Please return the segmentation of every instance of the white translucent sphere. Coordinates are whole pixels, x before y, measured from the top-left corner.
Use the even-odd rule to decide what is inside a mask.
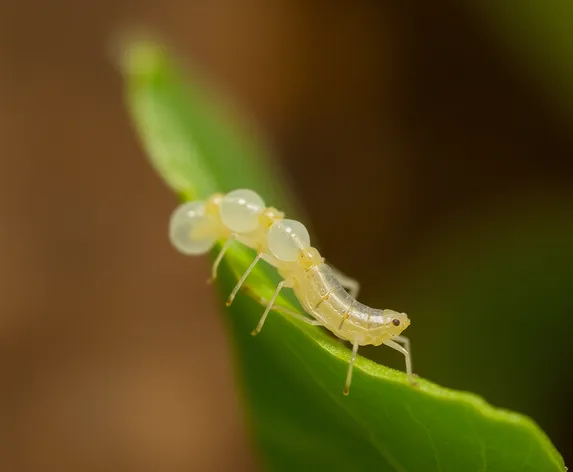
[[[215,242],[214,238],[204,237],[205,236],[197,237],[194,233],[200,224],[205,222],[204,206],[203,202],[197,201],[185,203],[177,207],[173,212],[170,219],[169,234],[170,240],[173,246],[180,252],[187,255],[197,255],[206,253],[211,249]]]
[[[231,192],[224,196],[220,205],[220,214],[223,224],[232,231],[238,233],[247,233],[255,230],[258,226],[259,222],[258,218],[261,210],[265,208],[265,204],[261,197],[253,191],[246,189],[239,189]]]
[[[305,226],[300,222],[293,220],[286,219],[277,221],[270,227],[268,234],[268,247],[275,257],[283,261],[294,262],[297,258],[299,251],[310,247],[310,236]]]

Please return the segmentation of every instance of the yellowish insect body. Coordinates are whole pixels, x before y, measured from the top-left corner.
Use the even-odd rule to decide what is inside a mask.
[[[237,241],[257,251],[257,256],[238,282],[227,301],[229,306],[249,274],[261,259],[276,267],[282,279],[269,301],[254,334],[260,331],[271,309],[279,310],[313,325],[324,326],[340,338],[351,342],[353,346],[344,393],[349,393],[354,361],[359,346],[384,344],[404,354],[409,378],[413,383],[409,340],[400,334],[411,322],[406,314],[387,309],[382,310],[369,307],[355,300],[360,286],[357,282],[336,271],[325,263],[318,250],[310,245],[310,236],[302,223],[284,218],[284,214],[273,207],[266,207],[260,196],[250,190],[239,189],[224,195],[216,194],[204,202],[192,202],[181,205],[173,212],[170,223],[170,237],[173,244],[180,252],[191,256],[209,251],[217,240],[226,240],[213,265],[211,279],[215,279],[218,266],[233,241]],[[287,309],[275,306],[276,299],[283,288],[291,288],[304,309],[314,319],[310,319]]]

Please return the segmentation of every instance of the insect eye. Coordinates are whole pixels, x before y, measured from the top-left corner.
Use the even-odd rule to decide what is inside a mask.
[[[392,322],[393,325],[397,327],[400,325],[400,320],[398,319],[393,319]]]

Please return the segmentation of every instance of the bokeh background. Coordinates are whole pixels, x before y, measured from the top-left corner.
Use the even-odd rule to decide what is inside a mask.
[[[256,450],[245,432],[225,330],[212,291],[205,286],[209,261],[183,258],[170,247],[166,235],[167,218],[177,201],[150,168],[124,109],[121,78],[111,59],[110,40],[125,27],[146,26],[169,42],[184,59],[201,68],[260,128],[309,216],[321,250],[338,267],[363,282],[362,300],[374,306],[400,307],[411,315],[415,370],[445,386],[476,391],[495,404],[529,414],[546,430],[569,464],[573,461],[573,142],[573,27],[573,3],[555,1],[525,6],[523,2],[491,0],[463,6],[450,0],[329,2],[281,0],[193,1],[102,0],[98,2],[1,0],[0,8],[0,471],[259,471]],[[365,354],[402,369],[402,359],[391,353],[365,349]]]

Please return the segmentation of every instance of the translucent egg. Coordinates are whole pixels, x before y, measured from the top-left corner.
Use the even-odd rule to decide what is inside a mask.
[[[265,208],[265,204],[261,197],[253,191],[246,189],[239,189],[229,193],[223,197],[220,207],[220,214],[223,224],[232,231],[238,233],[247,233],[255,230],[258,226],[259,222],[258,220],[261,210]]]
[[[173,246],[180,252],[187,255],[197,255],[206,253],[211,249],[215,242],[213,238],[204,235],[199,236],[197,230],[200,224],[205,222],[204,203],[197,201],[185,203],[177,207],[173,212],[170,219],[169,234],[170,240]]]
[[[300,222],[293,220],[286,219],[275,222],[268,231],[268,247],[275,257],[283,261],[294,262],[297,258],[299,251],[310,247],[310,236],[305,226]]]

